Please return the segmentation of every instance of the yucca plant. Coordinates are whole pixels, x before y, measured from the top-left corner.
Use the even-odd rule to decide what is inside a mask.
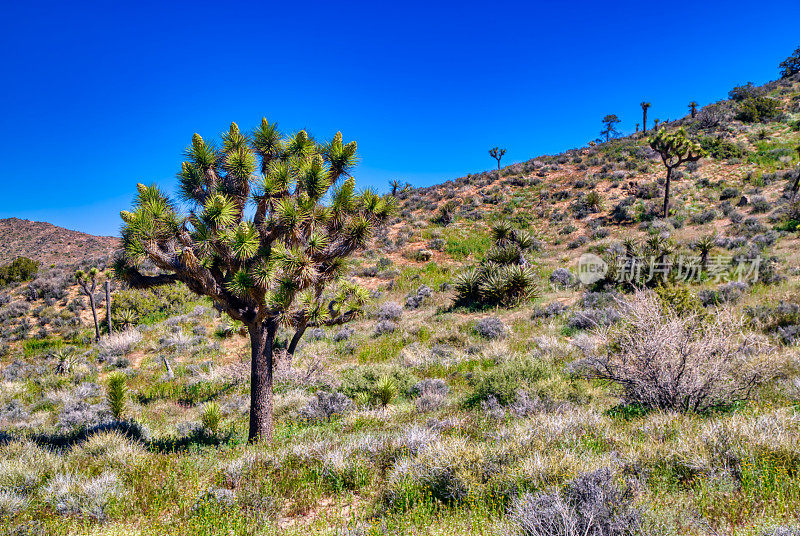
[[[396,381],[391,376],[384,376],[379,379],[374,388],[373,393],[374,399],[383,407],[387,406],[398,396],[398,389]]]
[[[502,278],[503,289],[502,296],[497,296],[496,302],[502,306],[511,307],[516,306],[525,301],[534,297],[537,293],[534,270],[529,266],[515,265],[503,266],[498,277]]]
[[[436,224],[447,226],[453,221],[455,209],[458,207],[458,203],[453,200],[448,200],[439,207],[438,211],[431,221]]]
[[[209,402],[205,406],[201,415],[201,423],[211,434],[216,435],[219,429],[222,418],[221,410],[219,404],[215,402]]]
[[[537,295],[536,279],[534,271],[528,264],[526,254],[535,248],[535,240],[528,232],[512,228],[507,222],[499,222],[491,228],[490,233],[495,243],[480,265],[468,269],[456,277],[454,284],[456,305],[468,305],[513,307]]]
[[[695,243],[695,247],[700,254],[700,263],[702,268],[705,269],[707,264],[709,254],[712,251],[716,244],[716,236],[712,235],[707,235],[702,237]]]
[[[794,200],[800,186],[800,169],[798,169],[795,174],[795,179],[791,188],[792,194],[792,200]],[[795,149],[798,154],[799,159],[800,157],[800,144]]]
[[[285,138],[275,126],[264,119],[254,131],[244,134],[234,122],[216,146],[195,133],[178,175],[181,196],[190,209],[186,213],[155,186],[139,185],[133,211],[122,211],[124,252],[115,263],[115,274],[135,288],[146,288],[180,281],[197,294],[210,297],[226,314],[245,325],[251,341],[251,403],[249,441],[273,438],[273,345],[279,324],[295,329],[297,341],[308,327],[343,324],[362,313],[366,292],[341,281],[347,256],[366,246],[375,227],[383,223],[394,211],[394,198],[382,197],[367,189],[357,194],[351,172],[356,163],[356,142],[345,143],[340,132],[330,142],[319,144],[304,131]],[[147,261],[162,271],[156,275],[145,275],[140,269]]]
[[[216,329],[215,334],[221,338],[228,338],[236,335],[247,336],[247,331],[246,326],[240,321],[227,317]]]
[[[598,192],[594,191],[591,191],[586,194],[585,199],[586,205],[590,207],[596,211],[602,210],[604,204],[602,195]]]
[[[638,256],[639,250],[639,244],[637,239],[632,237],[627,237],[621,242],[625,250],[625,256],[629,258],[634,258]]]
[[[486,255],[486,261],[502,265],[513,264],[519,263],[523,253],[521,249],[514,244],[507,244],[502,246],[498,245],[491,248]]]
[[[355,401],[356,405],[360,407],[366,407],[370,406],[373,402],[374,398],[373,393],[366,391],[362,391],[356,394]]]
[[[109,376],[107,381],[106,400],[113,417],[116,421],[120,421],[123,417],[127,410],[128,398],[129,393],[128,389],[126,376],[120,371]]]
[[[473,267],[466,270],[457,276],[453,284],[454,289],[457,297],[457,301],[464,304],[473,303],[479,301],[481,296],[480,291],[480,286],[483,275],[482,271]]]
[[[117,328],[123,331],[132,326],[136,324],[138,320],[136,312],[133,310],[128,308],[124,308],[116,311],[113,318],[114,318],[113,322]]]
[[[64,346],[55,349],[51,352],[51,356],[57,361],[56,368],[56,373],[60,375],[69,373],[73,367],[75,350],[72,346]]]

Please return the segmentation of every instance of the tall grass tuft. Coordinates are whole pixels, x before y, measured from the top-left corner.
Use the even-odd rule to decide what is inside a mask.
[[[383,407],[387,406],[398,396],[398,389],[397,384],[393,378],[389,376],[383,376],[378,380],[373,393],[376,400]]]
[[[204,427],[213,434],[216,435],[219,429],[222,417],[220,406],[215,402],[209,402],[205,407],[201,416],[201,421]]]
[[[129,391],[127,385],[127,380],[124,374],[119,372],[110,375],[107,382],[106,401],[114,419],[118,421],[122,419],[127,410]]]

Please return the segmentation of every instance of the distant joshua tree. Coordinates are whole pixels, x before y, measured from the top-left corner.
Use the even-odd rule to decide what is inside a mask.
[[[638,133],[640,128],[640,123],[636,123],[635,127],[636,129],[636,133]]]
[[[660,119],[656,118],[655,120],[654,118],[654,129],[657,131],[660,123]]]
[[[75,276],[77,282],[83,291],[88,297],[93,317],[95,330],[95,341],[100,341],[100,333],[95,301],[94,298],[94,294],[97,284],[97,277],[99,273],[98,269],[93,267],[87,272],[80,270],[76,271]]]
[[[697,110],[698,103],[695,101],[691,101],[688,106],[690,110],[691,116],[692,119],[696,118]]]
[[[491,157],[497,160],[498,171],[500,168],[500,162],[502,158],[505,154],[506,153],[506,149],[500,149],[497,147],[493,147],[495,148],[490,149],[489,153]]]
[[[605,116],[602,121],[604,125],[601,135],[605,136],[605,141],[608,142],[612,136],[618,135],[618,131],[616,129],[616,125],[620,123],[620,119],[614,114],[610,114]]]
[[[647,131],[647,119],[648,109],[651,105],[651,103],[647,102],[641,102],[640,105],[642,109],[643,113],[642,131],[646,133]]]
[[[673,170],[685,163],[698,161],[705,153],[698,143],[688,138],[684,129],[681,128],[672,134],[668,133],[666,129],[657,132],[649,141],[650,147],[660,155],[667,170],[663,210],[665,219],[668,215],[670,186]]]
[[[389,182],[391,189],[391,194],[392,196],[396,196],[398,192],[402,189],[402,184],[400,180],[396,179],[394,179]]]

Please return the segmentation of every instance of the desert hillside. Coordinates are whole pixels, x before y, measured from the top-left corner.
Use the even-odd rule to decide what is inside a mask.
[[[5,264],[20,256],[27,257],[47,265],[54,264],[72,264],[85,258],[90,258],[113,252],[118,246],[118,239],[111,237],[99,237],[58,227],[44,222],[36,222],[15,218],[0,219],[0,265]]]
[[[37,273],[0,289],[0,534],[355,535],[652,536],[687,535],[790,536],[800,534],[800,192],[800,72],[761,86],[738,86],[726,98],[632,135],[612,135],[583,147],[421,188],[392,184],[392,198],[362,194],[342,206],[397,204],[380,219],[367,245],[346,260],[336,284],[360,298],[345,320],[325,323],[335,306],[307,315],[292,355],[297,316],[284,315],[274,341],[274,440],[248,443],[250,403],[250,343],[246,326],[178,283],[145,290],[131,288],[107,263],[118,241],[15,219],[0,221],[0,266],[21,255],[43,261]],[[233,265],[224,289],[243,303],[257,295],[254,273],[239,268],[260,249],[252,223],[231,224],[221,200],[190,253],[167,235],[175,220],[165,215],[160,228],[143,217],[169,212],[159,193],[140,186],[139,198],[148,202],[125,214],[132,258],[151,245],[131,242],[137,235],[160,247],[158,254],[197,267]],[[667,172],[658,149],[672,143],[689,159],[672,171],[668,212],[663,211]],[[198,136],[192,140],[197,159],[181,166],[191,193],[201,191],[193,164],[217,159]],[[75,269],[98,268],[95,304],[100,321],[96,329],[88,297],[76,280]],[[319,210],[317,227],[346,233],[350,219],[325,226],[332,211]],[[246,146],[235,124],[218,147]],[[604,269],[588,278],[579,261],[589,258]],[[288,196],[287,189],[258,176],[265,190]],[[224,248],[240,237],[247,251],[238,257]],[[111,305],[98,290],[112,279]],[[287,245],[270,269],[294,255]],[[292,248],[307,239],[302,230],[290,236]],[[303,134],[291,142],[319,151]],[[108,306],[114,330],[103,320]]]

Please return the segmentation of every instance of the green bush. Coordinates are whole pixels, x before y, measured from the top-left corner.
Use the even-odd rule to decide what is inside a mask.
[[[791,158],[796,154],[795,148],[790,145],[786,146],[778,143],[762,142],[756,143],[757,150],[749,154],[747,160],[760,166],[768,166],[777,164],[781,159],[786,157]]]
[[[777,100],[766,97],[750,97],[745,99],[740,103],[737,118],[742,121],[750,123],[767,121],[776,117],[780,111],[780,104]]]
[[[37,275],[40,263],[25,257],[18,257],[8,265],[0,266],[0,288],[9,284],[32,280]]]
[[[518,390],[530,388],[532,383],[543,378],[546,374],[544,366],[541,362],[529,360],[516,360],[503,363],[478,375],[473,381],[473,388],[472,392],[465,401],[467,408],[476,406],[492,397],[500,404],[504,406],[516,401]]]
[[[339,391],[349,397],[354,399],[358,398],[363,399],[365,393],[371,401],[377,398],[378,387],[382,383],[381,388],[386,391],[393,390],[397,394],[407,394],[418,379],[403,367],[371,366],[352,368],[344,371],[342,377],[342,384]],[[390,381],[394,386],[394,390],[389,385]]]
[[[658,286],[655,290],[658,297],[664,307],[670,309],[681,316],[693,314],[701,316],[705,314],[705,310],[701,302],[693,292],[688,288],[684,286]]]
[[[466,232],[462,229],[457,229],[453,228],[444,234],[445,246],[445,252],[456,260],[462,260],[470,256],[487,251],[491,246],[491,241],[489,237],[483,233],[472,230]]]
[[[196,295],[192,294],[182,283],[144,290],[132,289],[116,292],[112,301],[112,315],[116,318],[126,318],[126,323],[133,325],[151,323],[181,312],[185,305],[197,299]]]
[[[794,53],[778,65],[781,70],[781,75],[784,79],[792,76],[800,72],[800,46],[794,52]]]
[[[754,85],[752,82],[747,82],[746,84],[734,87],[733,89],[729,91],[729,98],[737,102],[741,102],[749,98],[758,97],[762,90]]]
[[[743,148],[732,142],[717,137],[709,136],[700,136],[699,141],[702,148],[711,156],[716,159],[723,160],[728,160],[734,158],[744,158],[747,152]]]

